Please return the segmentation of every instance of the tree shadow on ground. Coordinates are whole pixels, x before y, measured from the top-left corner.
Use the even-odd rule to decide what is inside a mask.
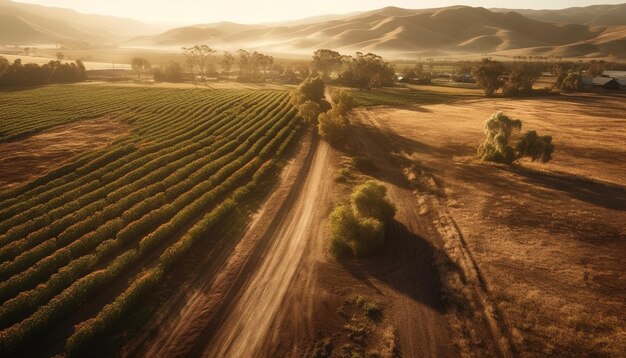
[[[506,170],[519,176],[524,182],[528,184],[562,192],[575,199],[608,209],[624,211],[626,208],[626,188],[617,184],[601,182],[582,177],[561,173],[550,173],[521,166],[512,166]]]
[[[442,314],[448,311],[448,303],[443,300],[443,291],[440,268],[453,271],[463,278],[463,273],[460,267],[441,249],[434,246],[428,241],[410,231],[404,224],[394,221],[387,230],[386,242],[384,247],[373,256],[359,259],[348,257],[337,260],[351,276],[379,292],[381,291],[372,283],[372,279],[379,281],[395,291],[399,292],[417,302],[421,303]]]

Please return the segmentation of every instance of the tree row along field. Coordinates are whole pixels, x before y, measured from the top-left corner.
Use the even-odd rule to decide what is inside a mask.
[[[0,105],[5,110],[0,114],[1,142],[76,120],[115,114],[133,126],[132,134],[121,139],[105,149],[80,154],[69,163],[20,188],[0,191],[0,355],[16,353],[29,342],[34,342],[66,317],[110,287],[117,280],[128,280],[127,288],[111,302],[102,307],[97,315],[79,324],[65,342],[66,354],[78,354],[110,329],[146,292],[160,283],[165,275],[197,240],[212,240],[208,232],[251,196],[260,183],[274,173],[272,169],[298,130],[297,110],[291,105],[286,91],[140,89],[113,87],[84,90],[79,86],[51,86],[51,87],[3,93]]]

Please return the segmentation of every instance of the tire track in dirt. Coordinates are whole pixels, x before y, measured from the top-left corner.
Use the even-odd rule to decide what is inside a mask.
[[[330,148],[326,142],[320,142],[317,149],[303,187],[296,199],[289,206],[288,214],[271,234],[273,240],[261,262],[243,287],[239,296],[233,303],[215,336],[203,351],[203,356],[226,357],[250,357],[257,356],[261,350],[265,350],[264,345],[283,303],[302,260],[313,233],[314,219],[317,206],[317,198],[324,189],[324,182],[328,179],[326,175]],[[298,311],[290,314],[300,314]]]

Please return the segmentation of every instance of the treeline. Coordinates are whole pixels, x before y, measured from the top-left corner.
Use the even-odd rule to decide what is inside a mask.
[[[332,74],[336,74],[336,81],[347,86],[363,89],[368,89],[393,85],[396,77],[394,68],[380,56],[372,53],[365,54],[358,52],[353,56],[341,55],[339,52],[328,49],[319,49],[313,53],[312,69],[314,75],[319,75],[326,81],[332,80]]]
[[[155,80],[160,81],[179,82],[187,80],[204,82],[209,78],[223,78],[227,80],[234,74],[237,81],[246,82],[257,82],[272,81],[291,84],[297,84],[309,77],[321,77],[324,81],[336,83],[356,88],[367,89],[393,85],[396,78],[395,69],[380,56],[372,53],[365,54],[358,52],[353,56],[343,55],[336,51],[328,49],[320,49],[314,52],[312,60],[292,63],[276,63],[272,56],[255,51],[240,49],[235,53],[227,52],[220,53],[207,45],[197,45],[182,49],[185,60],[183,64],[172,62],[165,66],[153,70]],[[133,59],[133,68],[140,75],[146,68],[140,58]]]
[[[22,64],[21,59],[17,59],[11,64],[5,57],[0,57],[0,87],[14,87],[40,85],[56,83],[71,83],[83,81],[87,78],[85,67],[81,60],[71,63],[66,63],[56,60],[40,66],[40,65],[33,63]]]

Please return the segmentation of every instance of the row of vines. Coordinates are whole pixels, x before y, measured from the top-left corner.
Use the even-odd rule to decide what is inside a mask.
[[[33,342],[116,283],[125,282],[125,289],[95,315],[76,326],[74,332],[66,338],[66,354],[78,355],[104,334],[148,291],[160,283],[167,272],[200,240],[211,240],[210,231],[251,195],[270,172],[297,131],[296,109],[290,103],[285,91],[146,89],[99,87],[85,91],[78,86],[54,86],[8,93],[0,99],[2,129],[0,143],[79,119],[115,115],[132,124],[134,132],[105,149],[79,155],[70,163],[20,188],[0,192],[0,353],[15,354],[28,344]]]

